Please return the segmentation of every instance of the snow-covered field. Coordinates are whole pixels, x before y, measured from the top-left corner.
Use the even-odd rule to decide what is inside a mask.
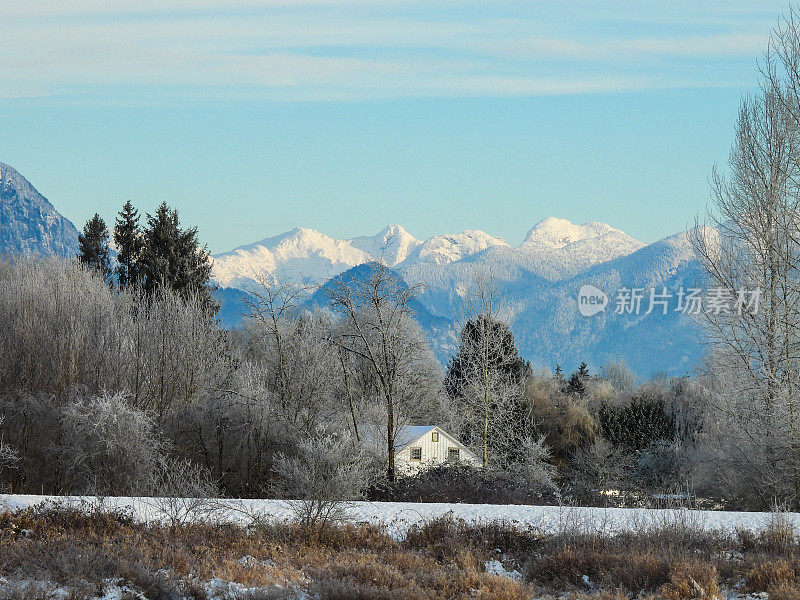
[[[699,528],[732,531],[738,528],[760,531],[774,518],[774,514],[766,512],[703,511],[682,509],[635,509],[508,505],[385,502],[353,502],[346,507],[348,519],[352,522],[384,525],[392,536],[402,539],[411,526],[447,515],[472,523],[501,522],[518,526],[535,528],[547,534],[573,529],[601,531],[608,533],[639,529],[643,527],[683,524]],[[49,502],[130,510],[134,517],[143,521],[164,521],[174,518],[182,520],[202,519],[249,524],[255,518],[272,521],[288,521],[294,517],[292,502],[280,500],[236,500],[226,499],[206,501],[116,497],[72,497],[25,495],[0,495],[0,505],[12,510]],[[800,513],[783,513],[783,517],[800,532]]]

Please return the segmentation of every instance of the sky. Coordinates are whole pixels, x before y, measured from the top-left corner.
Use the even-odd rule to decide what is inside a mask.
[[[0,0],[0,160],[14,166],[79,227],[97,211],[109,222],[128,198],[144,213],[165,201],[179,210],[183,223],[196,226],[212,252],[222,252],[302,225],[341,238],[375,233],[396,222],[419,238],[477,228],[517,244],[540,219],[555,215],[576,222],[603,221],[647,243],[687,228],[709,201],[709,173],[727,159],[740,98],[757,87],[759,59],[786,3],[769,0],[618,1],[450,0],[93,0]]]

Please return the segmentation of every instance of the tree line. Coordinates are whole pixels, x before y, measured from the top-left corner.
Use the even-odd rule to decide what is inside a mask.
[[[80,262],[97,271],[105,281],[122,289],[134,287],[150,295],[163,288],[169,288],[185,298],[193,296],[212,306],[211,257],[206,248],[199,245],[197,227],[181,228],[177,210],[171,208],[163,201],[152,215],[146,215],[144,227],[140,223],[140,214],[131,202],[127,201],[118,213],[112,235],[101,216],[97,213],[87,222],[78,237],[79,249],[77,256]],[[113,238],[113,251],[110,244]]]
[[[0,433],[11,458],[0,463],[2,477],[15,492],[126,494],[165,494],[165,485],[239,497],[420,498],[507,502],[602,501],[601,490],[620,488],[640,493],[671,489],[674,481],[685,482],[700,469],[697,450],[706,394],[699,380],[661,380],[638,386],[623,365],[611,365],[594,375],[584,365],[568,377],[534,369],[518,354],[509,324],[481,308],[465,320],[457,352],[444,370],[436,360],[409,307],[415,290],[403,286],[390,270],[376,264],[356,278],[341,277],[327,287],[328,306],[309,310],[306,290],[289,285],[266,286],[253,294],[245,327],[232,332],[220,328],[207,304],[196,296],[186,297],[166,286],[150,294],[135,286],[111,285],[98,269],[85,263],[23,258],[0,263]],[[466,443],[483,461],[479,468],[451,465],[409,478],[394,465],[396,439],[404,426],[437,424]]]

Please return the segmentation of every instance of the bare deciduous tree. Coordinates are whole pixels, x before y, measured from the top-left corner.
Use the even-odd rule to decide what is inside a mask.
[[[387,455],[387,475],[390,480],[395,480],[395,438],[400,422],[398,410],[419,400],[419,392],[433,380],[430,359],[430,350],[413,318],[412,302],[416,291],[403,285],[392,272],[383,265],[371,263],[366,276],[341,276],[325,288],[333,310],[342,317],[342,322],[334,338],[335,343],[347,354],[356,357],[365,368],[384,408]]]
[[[445,385],[449,395],[458,403],[458,412],[462,415],[464,439],[480,453],[485,468],[493,461],[501,463],[506,458],[498,445],[505,447],[510,439],[512,446],[524,436],[523,413],[521,409],[523,394],[523,383],[529,369],[527,363],[519,357],[511,330],[501,317],[501,305],[497,290],[490,277],[477,272],[472,289],[465,300],[465,319],[457,354],[451,359]]]
[[[727,470],[716,471],[753,482],[749,487],[754,493],[792,497],[800,502],[800,330],[800,120],[800,84],[800,37],[793,12],[774,33],[764,60],[760,92],[742,99],[734,143],[729,157],[727,176],[714,169],[712,184],[715,213],[709,217],[713,227],[695,227],[694,236],[695,252],[709,276],[710,288],[731,310],[706,309],[701,320],[715,349],[711,361],[718,385],[707,434],[718,433],[714,456]]]

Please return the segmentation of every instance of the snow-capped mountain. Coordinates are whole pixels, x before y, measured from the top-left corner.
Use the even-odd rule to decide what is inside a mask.
[[[7,164],[0,162],[0,255],[21,253],[44,255],[73,256],[77,251],[77,243],[78,231],[72,223],[61,215],[47,199],[43,196],[17,171]]]
[[[554,217],[550,217],[541,221],[532,228],[526,236],[523,245],[534,244],[549,246],[555,248],[562,248],[573,243],[588,239],[601,237],[610,233],[622,233],[609,225],[597,222],[592,222],[581,225],[576,225],[565,219]]]
[[[372,255],[354,246],[350,241],[333,239],[315,230],[298,227],[291,231],[244,246],[214,257],[213,277],[218,284],[224,287],[247,289],[262,283],[272,284],[286,282],[308,285],[319,284],[352,267],[373,260]]]
[[[512,325],[521,353],[536,365],[551,368],[557,363],[570,370],[585,359],[595,370],[612,359],[624,358],[641,377],[660,372],[681,376],[698,364],[703,351],[699,329],[689,316],[673,311],[668,314],[627,315],[608,310],[588,319],[577,311],[576,295],[583,284],[591,284],[605,291],[612,299],[620,288],[666,287],[673,294],[680,287],[698,286],[703,274],[693,254],[688,231],[646,245],[607,224],[592,222],[580,226],[553,216],[535,224],[519,246],[512,246],[503,239],[475,230],[418,240],[396,224],[375,235],[337,241],[313,230],[299,229],[215,257],[214,275],[219,284],[247,289],[260,277],[270,282],[290,281],[322,285],[343,272],[376,260],[390,266],[404,282],[419,287],[418,298],[430,319],[438,319],[436,328],[426,327],[438,356],[445,361],[454,348],[465,299],[477,275],[491,278],[503,303],[503,314]]]
[[[564,219],[548,218],[533,227],[522,244],[513,248],[503,240],[483,234],[484,245],[465,252],[462,258],[449,261],[407,261],[397,266],[409,284],[419,286],[420,299],[435,313],[454,318],[462,312],[463,296],[467,293],[471,281],[477,274],[490,278],[502,288],[511,288],[536,276],[552,282],[568,279],[589,268],[631,253],[643,247],[642,243],[619,230],[599,222],[576,226]]]
[[[612,360],[625,359],[634,372],[644,377],[659,373],[680,376],[690,373],[698,366],[705,350],[701,329],[691,315],[677,310],[679,289],[704,287],[705,275],[694,255],[689,232],[682,232],[642,247],[634,252],[594,266],[568,279],[552,282],[533,277],[504,289],[512,308],[511,323],[521,353],[537,364],[552,368],[557,362],[569,370],[585,359],[595,370]],[[624,288],[645,290],[645,297],[651,289],[669,295],[669,306],[665,315],[660,308],[647,314],[647,299],[643,300],[640,311],[627,314],[616,311],[618,292]],[[592,285],[609,295],[609,306],[603,311],[590,317],[581,316],[577,306],[578,291],[585,285]]]
[[[557,362],[568,371],[585,359],[594,370],[611,360],[624,358],[641,377],[660,372],[678,376],[692,371],[704,352],[700,328],[690,316],[674,310],[644,314],[619,314],[610,308],[587,319],[578,312],[577,291],[587,283],[604,291],[611,300],[621,288],[665,289],[674,296],[680,288],[702,286],[703,273],[693,253],[689,232],[683,232],[646,245],[607,224],[593,222],[580,225],[553,216],[533,225],[522,243],[514,247],[499,237],[475,229],[419,241],[399,225],[390,225],[376,235],[337,240],[315,230],[300,228],[215,256],[213,276],[220,288],[215,295],[222,305],[220,318],[225,326],[240,327],[247,290],[261,285],[288,282],[318,287],[344,273],[369,272],[368,264],[379,261],[395,270],[398,280],[419,289],[415,311],[439,358],[445,362],[455,349],[465,299],[476,277],[490,277],[503,304],[502,311],[512,326],[521,354],[539,366],[552,368]],[[0,162],[0,254],[75,255],[78,231],[18,171]],[[319,301],[310,288],[308,302]],[[712,241],[717,232],[709,230]]]
[[[461,260],[493,247],[509,248],[509,244],[501,238],[493,236],[478,230],[467,230],[458,234],[434,236],[423,243],[412,253],[400,267],[409,267],[416,264],[443,265]]]
[[[375,259],[380,260],[388,266],[393,267],[405,261],[411,253],[424,243],[411,236],[401,225],[390,225],[374,236],[366,236],[353,238],[347,241],[356,248],[365,252]]]
[[[321,284],[345,270],[371,260],[379,261],[400,271],[409,282],[433,285],[450,271],[460,272],[466,263],[490,265],[502,279],[515,278],[520,269],[533,272],[554,280],[570,276],[586,268],[634,251],[644,245],[620,231],[602,223],[575,225],[564,219],[549,218],[534,227],[520,246],[512,247],[503,239],[478,230],[467,230],[457,234],[437,235],[423,242],[415,238],[399,225],[390,225],[376,235],[337,240],[311,229],[300,228],[215,256],[214,278],[221,285],[245,289],[257,285],[261,279],[273,284],[280,281],[310,284]]]

